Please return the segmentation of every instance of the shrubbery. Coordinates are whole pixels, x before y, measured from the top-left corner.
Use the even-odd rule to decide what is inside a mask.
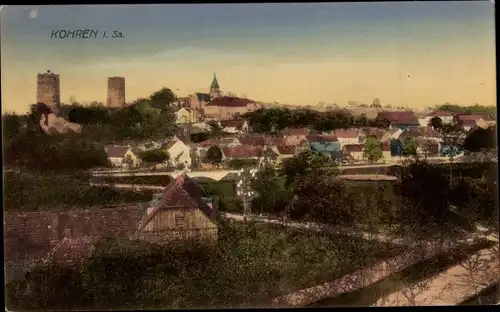
[[[49,309],[112,309],[183,308],[201,308],[234,307],[265,303],[276,296],[331,280],[401,251],[381,244],[321,234],[316,234],[266,225],[234,225],[221,222],[219,229],[219,242],[217,246],[211,247],[185,242],[167,247],[151,246],[115,239],[98,244],[96,252],[87,262],[72,269],[59,269],[54,266],[41,267],[31,273],[28,280],[16,280],[7,285],[7,302],[10,310]]]

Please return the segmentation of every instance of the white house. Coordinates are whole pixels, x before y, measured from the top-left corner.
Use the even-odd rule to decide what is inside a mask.
[[[142,151],[153,150],[153,149],[157,149],[161,148],[162,144],[160,142],[154,141],[149,141],[138,145],[137,148],[138,149]]]
[[[109,145],[105,147],[105,151],[109,160],[112,165],[116,167],[120,167],[124,168],[128,166],[133,167],[138,167],[138,159],[136,155],[132,151],[132,149],[130,145],[124,146],[113,145]]]
[[[218,122],[219,126],[223,129],[224,132],[236,134],[237,133],[249,132],[249,126],[247,121],[245,120],[223,120]]]
[[[178,139],[177,140],[173,139],[174,140],[167,141],[163,143],[162,147],[169,155],[169,164],[176,167],[176,166],[183,165],[188,168],[191,167],[192,162],[191,155],[191,150],[190,146],[186,145],[185,143]]]
[[[360,144],[363,140],[361,131],[359,131],[355,129],[338,129],[333,131],[333,134],[337,139],[342,147],[346,145],[355,145]]]
[[[450,112],[446,111],[435,111],[423,117],[418,119],[419,123],[422,127],[424,127],[428,126],[433,117],[439,117],[445,125],[446,124],[450,124],[452,123],[454,119],[454,115]]]

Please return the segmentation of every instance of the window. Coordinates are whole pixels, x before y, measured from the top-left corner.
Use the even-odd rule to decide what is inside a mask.
[[[177,215],[175,218],[175,228],[178,229],[184,229],[184,216],[182,215]]]

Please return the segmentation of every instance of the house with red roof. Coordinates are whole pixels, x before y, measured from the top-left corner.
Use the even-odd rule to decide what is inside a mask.
[[[139,164],[139,160],[136,154],[132,151],[132,147],[129,145],[108,145],[104,147],[108,159],[113,166],[122,168],[129,167],[137,167]]]
[[[483,115],[478,114],[470,115],[463,114],[461,115],[457,115],[457,121],[461,124],[463,129],[467,132],[471,129],[478,126],[478,124],[483,124],[484,122]]]
[[[384,111],[377,114],[376,121],[380,123],[384,123],[388,125],[390,129],[395,128],[404,129],[414,127],[419,127],[420,125],[418,119],[412,111]]]
[[[454,119],[454,114],[448,111],[445,111],[439,110],[430,113],[420,118],[419,119],[420,126],[424,127],[428,126],[433,118],[436,117],[440,118],[443,124],[449,124],[453,123]]]
[[[218,123],[222,130],[227,133],[232,133],[232,134],[248,132],[250,128],[248,123],[246,120],[242,119],[233,119],[229,120],[220,120]]]
[[[363,142],[364,136],[361,131],[360,131],[356,129],[335,129],[332,134],[333,134],[337,139],[341,145],[341,146],[348,145],[354,145],[359,144]]]
[[[352,158],[352,160],[356,161],[360,161],[364,159],[364,145],[362,144],[347,144],[342,147],[342,154],[345,156]]]
[[[259,160],[263,156],[264,146],[241,145],[240,146],[228,147],[222,148],[223,156],[223,161],[234,159],[252,159]]]
[[[219,120],[226,120],[235,118],[250,112],[255,111],[263,107],[258,103],[250,99],[236,97],[222,96],[213,99],[208,103],[204,107],[204,114],[206,119]]]
[[[217,211],[216,200],[206,194],[202,187],[190,178],[187,174],[183,173],[174,180],[165,188],[161,201],[153,207],[149,208],[139,224],[137,231],[133,237],[138,239],[161,244],[177,240],[196,240],[211,243],[215,243],[217,239],[218,228],[216,223]]]

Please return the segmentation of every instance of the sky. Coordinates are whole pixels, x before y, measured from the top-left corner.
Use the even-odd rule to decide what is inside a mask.
[[[107,77],[118,76],[126,77],[126,102],[147,96],[163,87],[171,88],[178,96],[186,96],[195,92],[208,92],[215,71],[222,91],[243,95],[258,101],[297,105],[316,105],[321,102],[345,105],[349,101],[370,104],[376,96],[384,104],[420,108],[444,103],[496,105],[496,83],[494,5],[488,1],[439,2],[223,4],[184,4],[69,6],[3,6],[0,12],[1,48],[2,111],[25,112],[36,100],[36,74],[50,70],[60,75],[61,101],[67,103],[71,96],[79,102],[106,101]],[[94,29],[99,31],[99,39],[51,39],[52,30]],[[110,38],[112,30],[121,31],[123,38]],[[101,38],[105,30],[109,38]]]

